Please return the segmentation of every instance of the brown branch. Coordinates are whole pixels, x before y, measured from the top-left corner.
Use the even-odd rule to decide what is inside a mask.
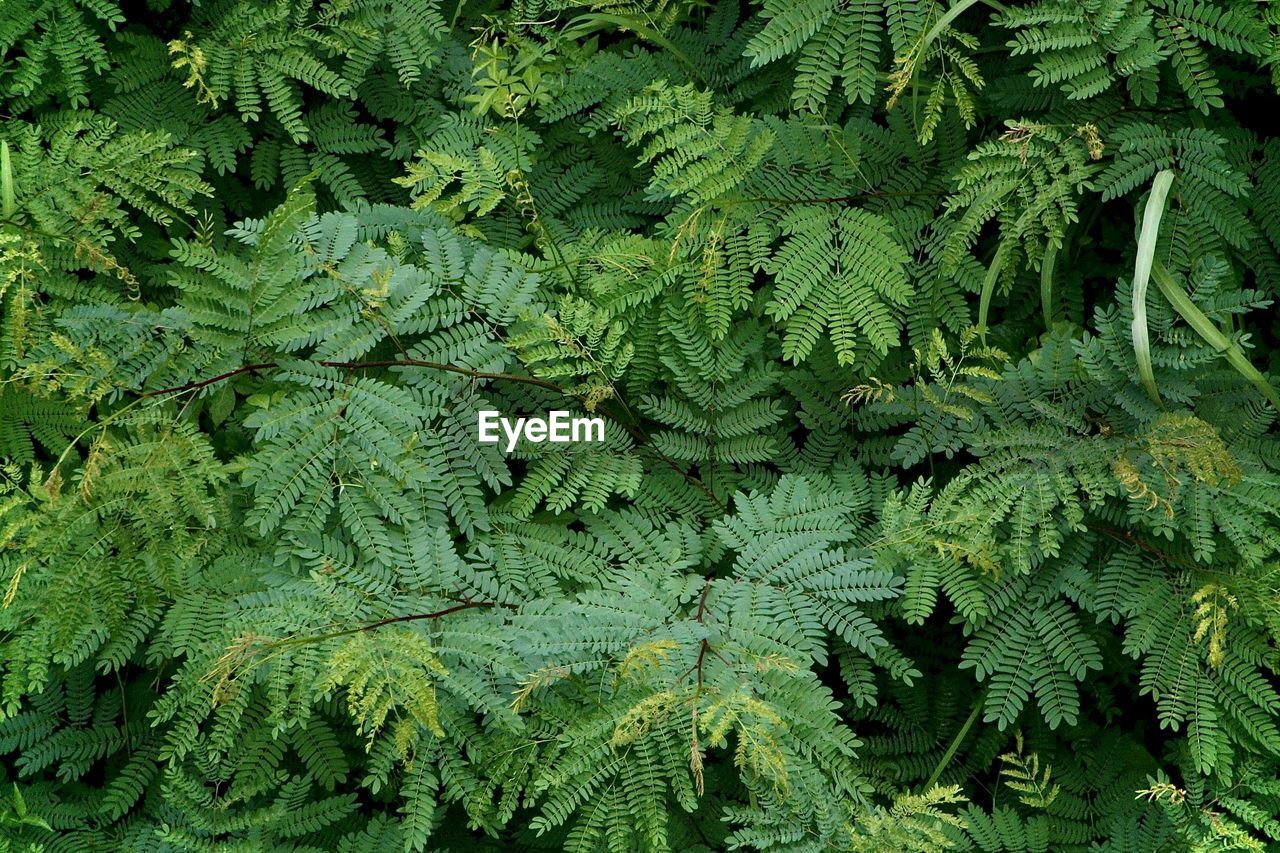
[[[694,667],[696,671],[696,691],[700,694],[703,684],[703,667],[706,653],[709,648],[708,640],[704,639],[700,641],[699,653]]]
[[[619,417],[611,414],[611,418],[630,435],[638,448],[653,455],[672,470],[679,474],[688,482],[708,497],[721,512],[727,512],[728,508],[724,502],[713,492],[709,486],[700,479],[682,468],[677,461],[649,444],[649,436],[637,426],[631,424]]]
[[[486,372],[451,364],[417,359],[396,359],[362,362],[336,361],[316,361],[319,365],[350,370],[375,369],[402,366],[432,369],[469,377],[474,380],[511,381],[538,387],[581,400],[581,398],[553,382],[532,376],[501,372]],[[681,467],[678,462],[647,443],[649,437],[636,426],[615,415],[610,417],[631,435],[638,448],[653,455],[709,498],[722,513],[728,508],[705,483]],[[205,379],[166,388],[137,393],[144,399],[194,391],[242,374],[279,367],[277,362],[262,362],[248,365]]]
[[[204,380],[194,381],[177,386],[145,392],[137,392],[143,398],[161,396],[189,391],[197,390],[244,373],[274,368],[278,365],[274,362],[268,362],[245,365],[241,367]]]
[[[1172,555],[1128,532],[1103,524],[1090,521],[1085,523],[1086,527],[1099,532],[1120,543],[1131,545],[1151,555],[1166,564],[1178,566],[1195,571],[1203,571],[1206,567],[1191,563]]]
[[[318,642],[375,630],[392,624],[425,620],[435,620],[454,613],[470,609],[481,608],[503,607],[514,608],[516,605],[493,601],[465,601],[465,602],[430,613],[419,613],[387,618],[353,628],[322,634],[297,637],[265,644],[264,648],[272,649],[287,646]]]
[[[403,616],[386,618],[351,630],[351,633],[370,631],[392,624],[413,621],[438,619],[451,614],[469,609],[480,608],[490,608],[500,606],[512,608],[516,605],[493,601],[468,601],[430,613],[411,614]]]
[[[707,639],[700,639],[698,655],[694,664],[681,676],[681,680],[691,673],[695,673],[696,681],[695,693],[700,694],[703,684],[703,671],[706,655],[708,651],[713,653],[732,669],[727,660],[711,645]],[[695,622],[702,623],[704,619],[707,601],[713,579],[707,578],[700,596],[695,617]],[[696,700],[695,702],[695,716],[696,714]]]
[[[699,601],[695,617],[695,621],[702,623],[705,613],[706,603],[710,592],[712,579],[708,578],[705,583]]]
[[[567,391],[555,383],[535,377],[516,374],[487,372],[445,363],[411,359],[365,362],[317,361],[320,365],[351,370],[383,368],[398,366],[420,367],[455,373],[475,379],[520,382],[567,395]],[[139,393],[141,397],[148,398],[198,390],[221,381],[246,373],[280,367],[277,361],[251,364],[205,379],[166,388]]]
[[[569,396],[570,392],[555,383],[536,377],[510,373],[481,371],[450,364],[414,359],[401,359],[380,361],[358,362],[318,361],[320,365],[353,370],[406,366],[419,367],[449,372],[475,379],[518,382],[554,391],[563,395]]]
[[[387,368],[400,366],[425,368],[458,374],[476,380],[509,381],[538,387],[581,400],[581,398],[553,382],[532,376],[501,372],[486,372],[451,364],[417,359],[396,359],[362,362],[336,361],[315,361],[322,366],[353,370]],[[702,492],[723,512],[728,508],[702,481],[685,470],[673,459],[647,444],[648,436],[637,427],[612,414],[612,419],[631,435],[639,448],[652,454]],[[199,390],[216,383],[246,373],[277,368],[279,364],[275,362],[262,362],[248,365],[205,379],[166,388],[137,393],[143,398],[157,397]]]
[[[753,201],[784,205],[801,204],[835,204],[881,198],[937,197],[947,195],[947,191],[879,191],[874,190],[840,196],[807,198],[803,197],[788,198],[784,197],[756,197],[748,200]]]

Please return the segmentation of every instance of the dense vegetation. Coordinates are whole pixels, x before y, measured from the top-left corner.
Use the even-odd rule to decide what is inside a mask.
[[[0,42],[0,851],[826,850],[1264,850],[1280,845],[1280,469],[1275,294],[1280,285],[1280,143],[1266,137],[1280,102],[1280,7],[1239,0],[610,0],[1,0]],[[528,415],[562,408],[607,419],[604,443],[478,444],[478,411]]]

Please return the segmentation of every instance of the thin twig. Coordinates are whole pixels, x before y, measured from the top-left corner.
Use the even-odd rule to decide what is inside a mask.
[[[518,374],[487,372],[445,363],[413,359],[399,359],[363,362],[317,361],[319,365],[351,370],[385,368],[399,366],[419,367],[444,371],[479,379],[519,382],[532,385],[567,395],[567,391],[555,383],[535,377]],[[141,397],[154,397],[202,389],[207,386],[248,372],[278,368],[279,364],[274,361],[247,365],[204,380],[194,381],[181,385],[141,393]]]
[[[396,367],[417,367],[449,372],[476,380],[506,381],[520,383],[542,388],[566,396],[579,397],[556,383],[533,376],[501,372],[488,372],[446,363],[415,359],[393,359],[361,362],[333,361],[316,361],[319,365],[350,370],[374,369]],[[687,471],[675,460],[648,444],[648,435],[636,426],[615,415],[610,417],[630,435],[638,448],[653,455],[709,498],[722,512],[728,508],[705,483]],[[278,362],[264,362],[247,365],[209,378],[166,388],[138,393],[140,398],[150,398],[195,391],[242,374],[279,367]]]
[[[317,635],[308,635],[265,644],[264,648],[272,649],[282,646],[320,642],[341,637],[375,630],[393,624],[413,621],[434,620],[468,609],[502,607],[512,608],[516,605],[493,601],[468,601],[430,613],[419,613],[387,618],[353,628]]]
[[[182,385],[139,393],[140,397],[145,398],[161,396],[189,391],[198,390],[221,381],[246,373],[261,370],[269,369],[277,367],[276,362],[267,362],[245,365],[236,369],[202,380],[189,382]]]

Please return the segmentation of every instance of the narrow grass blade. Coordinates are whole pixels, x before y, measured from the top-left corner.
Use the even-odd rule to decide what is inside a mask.
[[[1139,377],[1149,397],[1158,405],[1163,405],[1155,382],[1150,343],[1146,306],[1146,298],[1160,225],[1174,173],[1170,170],[1163,170],[1155,176],[1143,215],[1138,243],[1133,280],[1131,330]]]
[[[1044,324],[1047,331],[1053,327],[1053,295],[1054,273],[1058,251],[1058,246],[1050,245],[1047,249],[1041,264],[1041,299]]]
[[[12,219],[16,212],[16,206],[11,157],[9,146],[6,141],[0,141],[0,216],[7,220]]]
[[[1261,372],[1250,362],[1245,354],[1200,310],[1159,261],[1155,261],[1151,270],[1153,279],[1161,292],[1179,314],[1209,345],[1222,354],[1235,369],[1250,382],[1280,411],[1280,395]]]
[[[998,12],[1006,12],[1006,7],[995,0],[959,0],[945,13],[925,35],[916,54],[922,57],[932,42],[963,13],[979,2],[984,2]]]
[[[977,327],[980,334],[984,339],[988,328],[987,324],[991,300],[999,275],[1003,268],[1010,243],[1009,239],[1002,239],[984,278],[980,298]]]

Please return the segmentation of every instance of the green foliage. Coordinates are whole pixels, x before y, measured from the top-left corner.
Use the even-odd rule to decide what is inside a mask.
[[[493,850],[1267,850],[1280,844],[1280,446],[1277,442],[1275,282],[1280,279],[1280,151],[1261,118],[1277,103],[1279,17],[1266,3],[1202,0],[607,2],[7,0],[0,30],[0,850],[354,851]],[[554,410],[605,421],[602,442],[478,442],[480,412],[527,418]]]
[[[779,223],[786,237],[776,255],[764,267],[775,276],[776,294],[765,307],[768,315],[784,324],[783,350],[786,357],[797,362],[809,355],[820,336],[829,339],[841,364],[854,364],[858,359],[858,343],[882,356],[901,335],[894,310],[909,303],[911,294],[903,269],[909,257],[894,240],[887,222],[877,215],[851,209],[832,216],[823,211],[798,206]]]

